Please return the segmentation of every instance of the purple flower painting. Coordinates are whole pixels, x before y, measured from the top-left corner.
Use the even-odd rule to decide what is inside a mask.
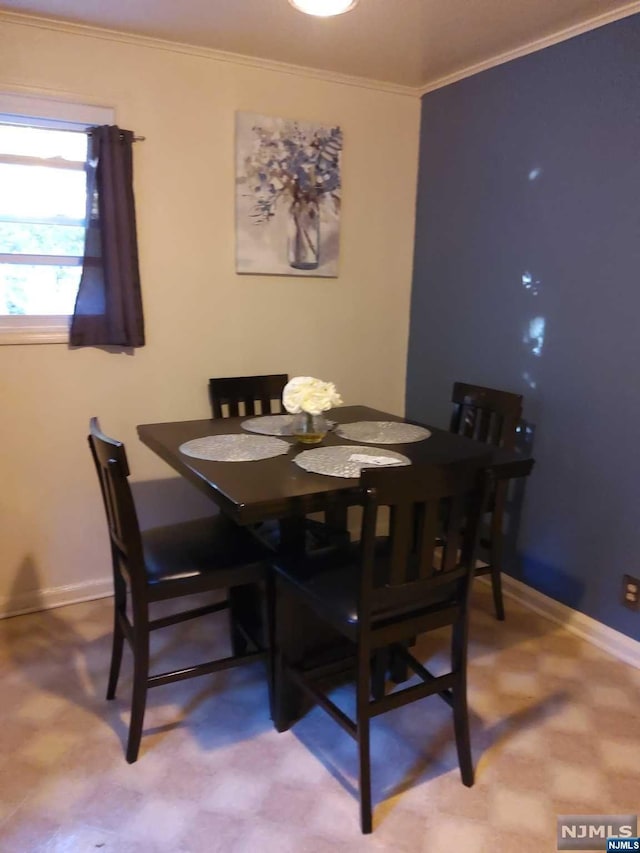
[[[238,273],[246,273],[336,277],[338,273],[342,135],[340,127],[237,112],[236,120],[236,268]]]

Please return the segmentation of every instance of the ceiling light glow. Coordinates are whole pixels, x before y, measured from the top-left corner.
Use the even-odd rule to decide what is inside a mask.
[[[325,17],[338,15],[346,12],[354,8],[357,4],[359,0],[289,0],[290,4],[295,8],[304,13],[316,16]]]

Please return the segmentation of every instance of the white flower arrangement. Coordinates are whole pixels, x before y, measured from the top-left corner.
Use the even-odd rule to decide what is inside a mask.
[[[298,414],[304,412],[311,415],[319,415],[335,406],[341,405],[343,401],[334,384],[330,382],[325,382],[314,377],[300,376],[291,379],[284,388],[282,400],[285,410],[292,414]]]

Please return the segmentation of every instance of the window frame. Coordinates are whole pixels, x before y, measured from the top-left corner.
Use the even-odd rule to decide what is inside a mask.
[[[22,126],[46,128],[81,132],[94,125],[115,124],[115,112],[113,108],[0,91],[0,120]],[[68,343],[71,315],[32,315],[0,315],[0,345],[56,343]],[[82,261],[74,258],[76,265]]]

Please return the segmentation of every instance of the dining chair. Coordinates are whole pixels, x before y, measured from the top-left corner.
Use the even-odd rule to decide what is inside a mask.
[[[452,399],[453,407],[450,425],[450,431],[490,445],[514,450],[516,441],[516,430],[522,415],[523,396],[514,393],[460,382],[453,384]],[[477,569],[477,574],[490,574],[496,618],[503,621],[505,617],[501,578],[504,533],[503,529],[508,487],[508,481],[497,481],[488,503],[490,516],[488,533],[480,537],[480,556],[485,565]]]
[[[114,621],[111,660],[106,699],[111,700],[115,697],[125,638],[131,647],[134,666],[130,721],[126,757],[130,764],[138,759],[148,689],[154,687],[267,659],[266,643],[250,634],[240,622],[231,620],[231,655],[180,669],[150,675],[150,635],[153,631],[191,619],[231,608],[234,591],[243,591],[247,586],[263,584],[267,573],[266,552],[252,536],[228,519],[218,516],[140,531],[136,509],[128,478],[129,470],[124,444],[103,434],[97,418],[91,418],[88,440],[98,476],[107,519],[112,561],[114,588]],[[162,601],[227,589],[228,595],[224,600],[180,610],[169,615],[151,618],[152,605]]]
[[[209,394],[213,417],[217,418],[262,415],[279,413],[283,391],[288,381],[288,374],[272,374],[251,376],[210,378],[209,383]],[[304,539],[306,547],[313,548],[348,545],[349,539],[346,507],[336,504],[325,516],[325,521],[304,518]],[[281,527],[279,521],[265,521],[256,525],[253,530],[266,545],[273,549],[279,548]]]
[[[275,643],[272,649],[274,680],[274,723],[280,732],[290,725],[283,704],[292,684],[303,690],[358,742],[359,782],[361,832],[372,832],[372,808],[369,734],[372,717],[436,693],[452,707],[457,751],[463,784],[471,786],[474,782],[466,691],[469,602],[479,527],[490,475],[484,471],[485,459],[446,466],[421,466],[363,470],[360,481],[360,501],[363,508],[361,540],[349,550],[281,556],[274,561],[277,592],[275,600]],[[330,699],[326,689],[327,677],[343,667],[343,661],[315,666],[301,661],[295,621],[305,619],[299,601],[350,643],[355,658],[356,708],[355,720]],[[447,673],[434,676],[410,653],[407,643],[419,634],[451,626],[451,668]],[[421,684],[386,692],[386,683],[375,684],[375,656],[391,652],[401,657],[420,680]],[[388,536],[376,537],[376,524],[380,507],[390,507]],[[447,541],[439,550],[436,541],[444,504],[447,510]]]
[[[280,412],[281,408],[275,404],[281,401],[283,391],[288,381],[288,374],[272,374],[251,376],[211,378],[209,382],[209,393],[213,418],[221,418],[225,416],[224,407],[227,406],[227,417],[237,417],[243,415],[248,417],[260,414],[266,415]],[[244,406],[244,412],[239,410]]]

